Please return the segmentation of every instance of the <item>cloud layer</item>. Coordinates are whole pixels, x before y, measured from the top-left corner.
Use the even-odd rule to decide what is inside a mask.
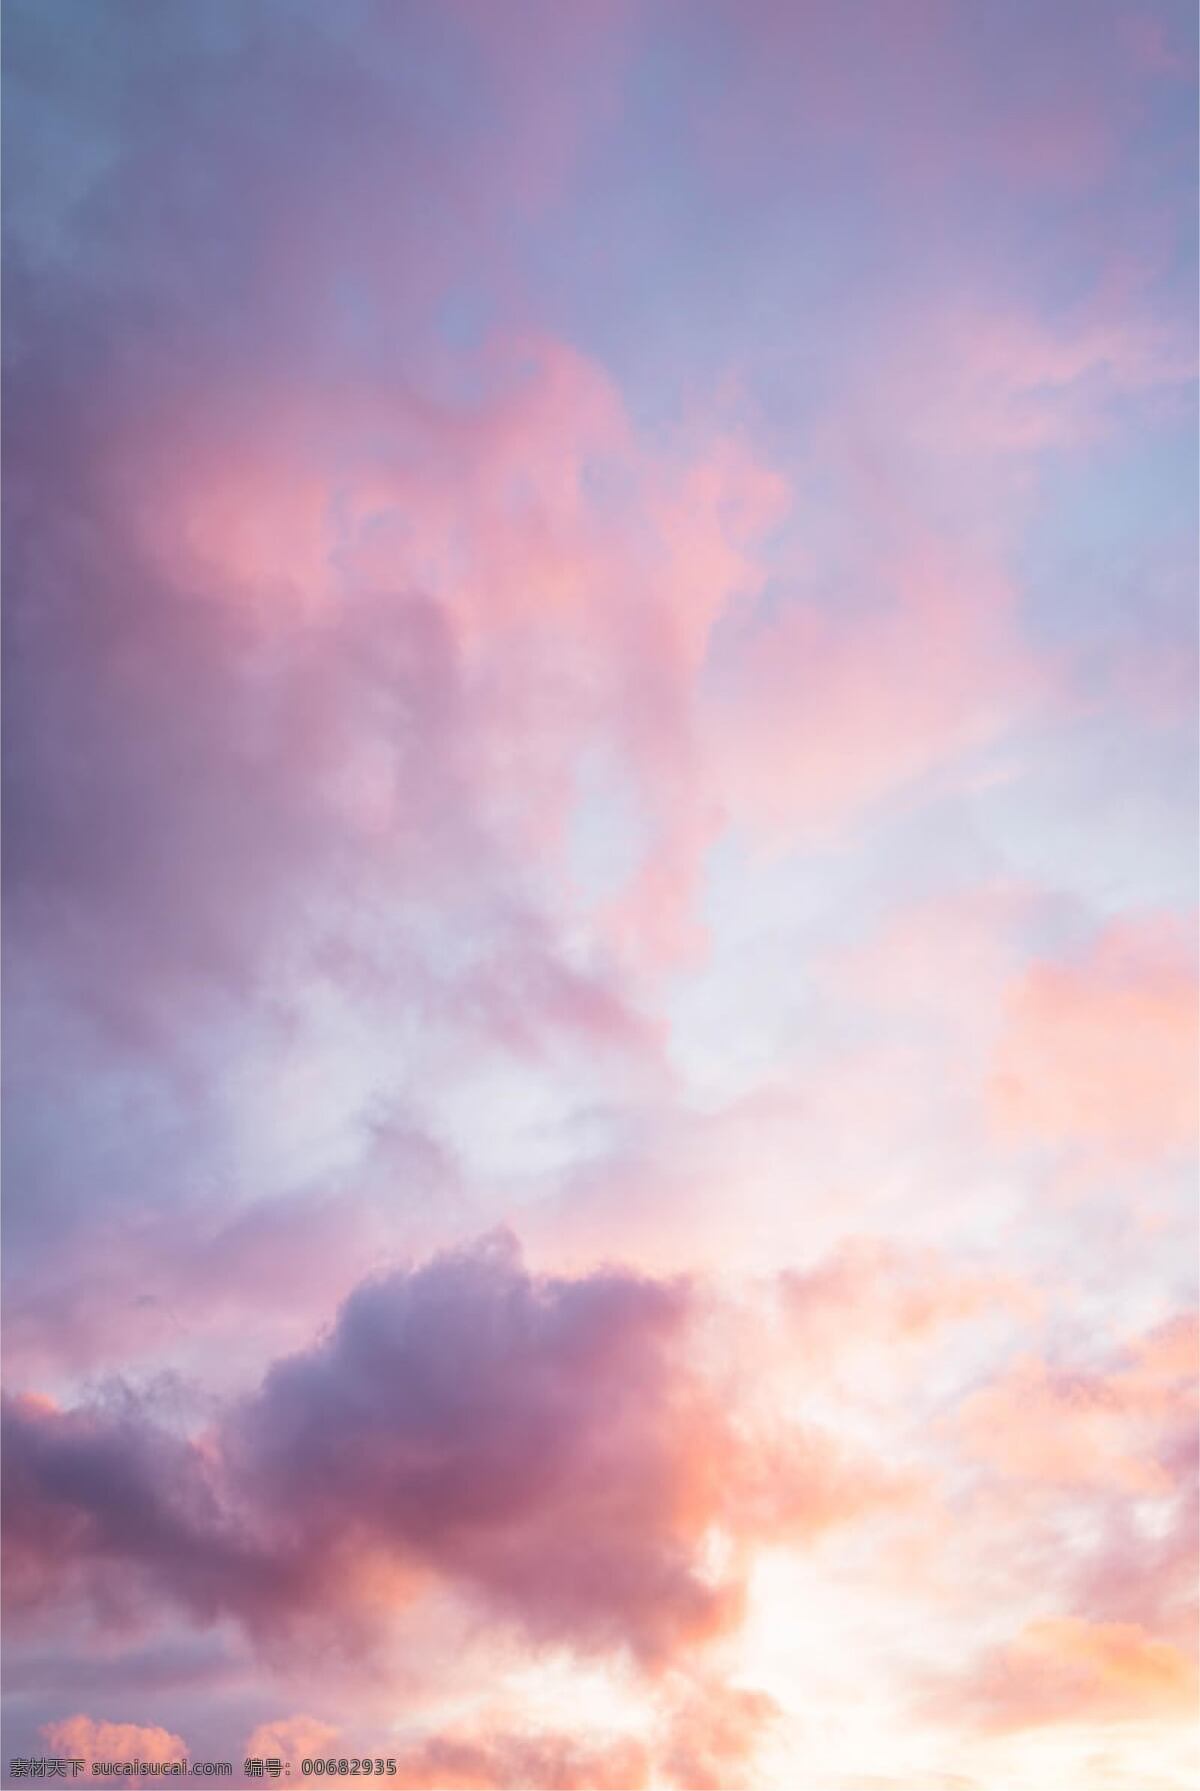
[[[202,9],[9,0],[4,87],[4,1320],[5,1732],[11,1756],[186,1748],[195,1759],[371,1754],[406,1784],[1177,1791],[1194,1781],[1196,957],[1195,18],[1174,0],[780,5],[774,0],[513,0],[513,5],[209,0]]]

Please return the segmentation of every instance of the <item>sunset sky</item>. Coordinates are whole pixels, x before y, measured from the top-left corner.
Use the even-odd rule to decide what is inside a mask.
[[[4,5],[4,1784],[13,1756],[223,1760],[314,1755],[393,1757],[392,1785],[534,1791],[1189,1791],[1198,1769],[1196,1631],[1196,22],[1189,0],[11,0]]]

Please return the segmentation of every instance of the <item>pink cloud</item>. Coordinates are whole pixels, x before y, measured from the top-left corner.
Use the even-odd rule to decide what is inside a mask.
[[[932,1343],[945,1329],[999,1313],[1010,1320],[1027,1321],[1038,1312],[1040,1301],[1034,1289],[1016,1277],[990,1267],[974,1266],[936,1250],[905,1247],[884,1239],[850,1238],[809,1271],[785,1271],[779,1278],[790,1328],[804,1349],[824,1359],[853,1354],[865,1347],[894,1352],[908,1345]]]
[[[1132,1341],[1120,1357],[1101,1368],[1055,1367],[1034,1356],[1022,1356],[1000,1378],[968,1395],[959,1408],[958,1422],[969,1450],[1005,1476],[1058,1486],[1089,1486],[1119,1489],[1129,1495],[1153,1495],[1171,1491],[1177,1478],[1172,1439],[1193,1432],[1195,1399],[1195,1318],[1189,1314]]]
[[[903,209],[918,240],[929,240],[939,223],[969,201],[998,212],[1015,202],[1031,209],[1048,197],[1083,199],[1102,189],[1142,115],[1155,103],[1157,80],[1179,74],[1186,55],[1167,46],[1180,29],[1171,10],[1130,11],[1121,0],[1089,7],[1064,3],[1051,20],[1020,7],[984,16],[933,0],[916,0],[899,15],[888,5],[870,4],[852,11],[798,10],[777,0],[753,0],[743,16],[750,28],[731,35],[728,70],[718,103],[698,112],[693,125],[702,151],[731,187],[735,203],[814,159],[829,181],[862,176],[863,164],[895,210]],[[1030,64],[1030,31],[1037,23],[1037,55]]]
[[[336,1727],[304,1714],[298,1714],[291,1717],[261,1724],[254,1729],[245,1744],[244,1757],[268,1759],[272,1758],[291,1762],[294,1776],[300,1775],[299,1761],[306,1757],[327,1756],[338,1751],[334,1745],[339,1733]]]
[[[1139,1451],[1129,1434],[1128,1413],[1109,1380],[1054,1372],[1035,1358],[1019,1362],[1000,1383],[971,1394],[960,1409],[960,1417],[971,1451],[1006,1475],[1059,1485],[1079,1483],[1115,1484],[1134,1494],[1160,1492],[1165,1480],[1155,1461]]]
[[[781,1716],[776,1700],[761,1691],[732,1684],[710,1673],[668,1674],[651,1704],[652,1718],[637,1736],[576,1735],[518,1724],[499,1715],[467,1732],[430,1735],[415,1744],[403,1744],[398,1752],[399,1784],[415,1788],[444,1783],[506,1791],[517,1784],[538,1791],[589,1787],[596,1791],[634,1791],[651,1784],[687,1786],[689,1791],[739,1791],[758,1782],[754,1758]]]
[[[398,1776],[388,1776],[392,1785],[423,1791],[434,1784],[452,1785],[466,1791],[507,1791],[518,1784],[532,1791],[639,1791],[650,1782],[650,1763],[646,1747],[635,1741],[592,1742],[572,1734],[534,1731],[529,1733],[495,1733],[469,1737],[436,1736],[401,1751],[397,1757]]]
[[[342,386],[335,408],[318,382],[277,390],[269,369],[256,376],[255,394],[181,380],[170,397],[119,429],[102,480],[108,503],[135,524],[136,549],[160,580],[196,588],[233,616],[196,625],[246,641],[272,669],[289,734],[288,782],[303,777],[325,807],[324,823],[390,864],[387,841],[410,826],[411,790],[395,735],[364,725],[397,705],[344,701],[366,668],[344,592],[370,592],[375,622],[423,610],[427,626],[390,650],[395,673],[426,673],[412,704],[444,764],[452,799],[510,847],[553,864],[573,800],[579,758],[601,739],[617,750],[644,815],[648,851],[604,921],[624,944],[667,959],[688,946],[688,912],[701,854],[714,833],[717,811],[695,732],[696,679],[714,625],[732,603],[763,584],[756,544],[787,506],[787,485],[722,421],[702,420],[669,450],[638,435],[613,384],[596,364],[552,337],[516,336],[479,352],[469,400],[439,400],[404,387]],[[295,663],[293,634],[298,624],[318,643],[321,671]]]
[[[715,726],[720,773],[732,814],[767,827],[776,837],[791,838],[796,827],[826,826],[992,740],[1028,707],[1042,682],[1013,628],[1013,592],[992,565],[928,538],[913,540],[865,576],[866,596],[838,606],[792,602],[740,642],[718,688]]]
[[[665,1781],[701,1791],[732,1791],[761,1782],[755,1767],[755,1756],[783,1713],[774,1698],[755,1689],[699,1678],[678,1695],[666,1721],[658,1768]]]
[[[89,1767],[95,1762],[110,1763],[140,1761],[150,1764],[189,1758],[189,1749],[182,1738],[159,1727],[93,1719],[83,1713],[44,1725],[41,1732],[47,1746],[60,1758],[82,1758]],[[151,1779],[136,1775],[138,1783],[150,1783]]]
[[[1161,1720],[1193,1721],[1198,1687],[1195,1661],[1173,1645],[1156,1640],[1135,1624],[1091,1623],[1076,1617],[1054,1617],[1031,1621],[1010,1643],[985,1657],[961,1684],[947,1691],[941,1714],[965,1719],[991,1731],[1009,1732],[1048,1724]]]
[[[965,1037],[982,1033],[1008,979],[1020,947],[1016,929],[1036,905],[1036,892],[1009,881],[1001,881],[960,892],[932,897],[887,914],[873,933],[830,955],[819,971],[835,995],[914,1023],[926,1017],[943,1020]]]
[[[1197,1129],[1197,1008],[1194,955],[1177,922],[1151,917],[1115,922],[1096,939],[1087,954],[1072,961],[1036,963],[1013,987],[992,1074],[991,1103],[997,1127],[1010,1140],[1072,1144],[1116,1151],[1140,1160],[1193,1147]]]

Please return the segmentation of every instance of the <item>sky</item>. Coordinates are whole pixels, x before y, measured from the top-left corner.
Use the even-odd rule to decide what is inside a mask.
[[[1182,1791],[1196,1782],[1197,21],[1186,0],[171,0],[8,0],[3,16],[4,1759],[137,1760],[245,1760],[383,1757],[395,1786],[551,1791]]]

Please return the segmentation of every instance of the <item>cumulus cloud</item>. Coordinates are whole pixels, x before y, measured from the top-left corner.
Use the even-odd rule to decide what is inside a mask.
[[[755,1784],[754,1757],[782,1713],[775,1700],[762,1691],[701,1677],[688,1685],[675,1699],[664,1725],[664,1741],[660,1755],[660,1769],[667,1782],[694,1787],[696,1791],[734,1791],[743,1784]]]
[[[437,1784],[453,1785],[467,1791],[506,1791],[517,1784],[535,1791],[639,1791],[650,1782],[650,1760],[646,1748],[636,1741],[594,1744],[565,1733],[490,1734],[474,1737],[435,1736],[405,1749],[397,1757],[397,1775],[388,1782],[415,1791]]]
[[[94,1762],[117,1763],[139,1761],[150,1764],[188,1759],[188,1747],[182,1738],[160,1727],[93,1719],[84,1713],[42,1726],[42,1738],[57,1758],[82,1758],[89,1768]]]
[[[822,1435],[731,1402],[729,1385],[703,1364],[707,1300],[695,1284],[603,1269],[572,1279],[531,1276],[510,1236],[503,1234],[358,1287],[323,1340],[272,1367],[258,1392],[228,1409],[213,1432],[188,1440],[162,1429],[131,1398],[63,1411],[40,1399],[10,1399],[5,1407],[7,1592],[30,1609],[74,1591],[115,1599],[130,1572],[145,1590],[166,1594],[203,1621],[231,1613],[257,1632],[318,1615],[354,1635],[381,1604],[407,1602],[433,1580],[456,1587],[535,1640],[565,1642],[584,1651],[625,1648],[649,1670],[727,1627],[741,1610],[743,1550],[757,1540],[810,1536],[905,1497],[904,1483]],[[724,1535],[728,1570],[712,1571],[712,1537]]]
[[[274,1758],[296,1762],[306,1757],[329,1756],[340,1731],[334,1726],[303,1713],[258,1725],[246,1740],[244,1757]]]
[[[710,1672],[691,1675],[668,1673],[655,1691],[649,1720],[637,1734],[593,1735],[586,1726],[570,1733],[494,1720],[468,1733],[434,1733],[402,1747],[397,1757],[400,1783],[415,1788],[442,1783],[507,1791],[518,1785],[533,1791],[568,1791],[572,1786],[600,1791],[638,1791],[649,1785],[678,1785],[692,1791],[734,1791],[760,1782],[756,1764],[763,1742],[779,1719],[779,1706],[765,1693],[737,1685]]]

